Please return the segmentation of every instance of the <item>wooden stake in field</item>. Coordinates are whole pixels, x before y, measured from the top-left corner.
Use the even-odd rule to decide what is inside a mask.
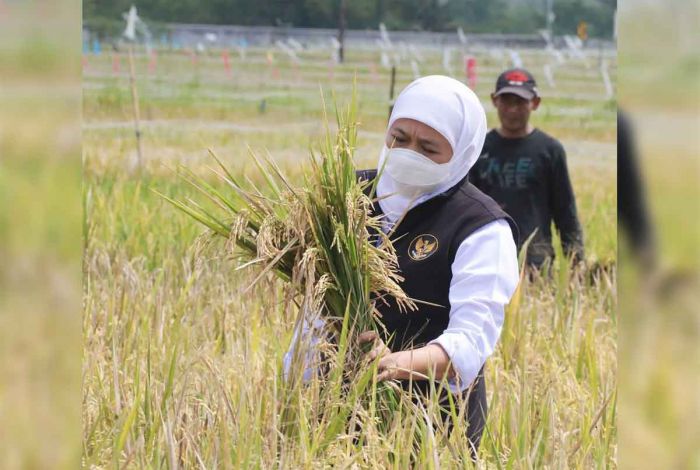
[[[128,13],[124,15],[127,25],[123,35],[129,41],[128,52],[130,83],[132,97],[134,126],[136,140],[138,169],[141,170],[142,166],[142,152],[141,145],[140,116],[138,94],[135,79],[135,71],[133,55],[133,48],[136,38],[135,29],[138,18],[136,8],[132,5]]]
[[[339,12],[338,31],[338,41],[339,45],[338,50],[338,59],[339,63],[344,63],[344,43],[346,24],[346,0],[340,0]]]
[[[138,94],[136,85],[134,61],[133,56],[133,45],[130,44],[128,51],[129,63],[130,85],[132,98],[133,108],[134,129],[135,133],[137,150],[138,164],[139,171],[142,167],[142,153],[141,142],[140,119],[140,114]]]

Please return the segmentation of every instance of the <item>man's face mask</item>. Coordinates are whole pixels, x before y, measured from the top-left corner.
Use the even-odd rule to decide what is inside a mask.
[[[410,197],[416,197],[430,192],[449,177],[451,161],[443,164],[436,163],[427,157],[410,149],[400,148],[389,149],[385,144],[382,150],[382,157],[381,161],[385,161],[385,170],[397,184],[397,190],[400,194]]]

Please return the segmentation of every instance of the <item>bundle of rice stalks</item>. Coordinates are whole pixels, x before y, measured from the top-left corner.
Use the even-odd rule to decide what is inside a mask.
[[[371,380],[375,369],[361,362],[361,351],[354,339],[359,332],[383,328],[375,305],[385,296],[392,296],[403,309],[412,311],[416,307],[401,289],[396,255],[387,236],[380,228],[381,220],[370,213],[374,188],[370,183],[357,181],[353,157],[357,132],[355,94],[344,113],[336,112],[338,131],[332,136],[326,116],[326,137],[317,151],[311,151],[308,165],[304,172],[304,187],[295,187],[270,157],[259,158],[250,153],[265,184],[258,187],[249,179],[244,183],[231,174],[212,151],[219,168],[214,170],[227,189],[216,188],[187,169],[182,170],[183,177],[219,208],[214,212],[191,200],[184,202],[162,197],[210,229],[210,237],[223,237],[243,260],[246,267],[258,266],[257,282],[269,272],[274,272],[295,290],[299,307],[298,325],[311,320],[303,317],[318,312],[333,332],[335,351],[329,372],[323,380],[323,398],[319,413],[316,436],[309,441],[321,451],[357,417],[359,402],[369,412],[369,420],[379,416],[388,422],[403,400],[397,386],[384,383],[378,385]],[[298,423],[301,403],[290,400],[281,417],[288,433]],[[292,383],[299,382],[301,367],[289,379]]]

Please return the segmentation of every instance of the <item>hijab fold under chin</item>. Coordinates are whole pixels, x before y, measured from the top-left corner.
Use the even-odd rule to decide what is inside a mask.
[[[409,84],[400,94],[396,100],[387,128],[387,133],[396,119],[409,118],[430,126],[446,138],[454,151],[450,164],[450,175],[439,186],[430,192],[414,198],[397,194],[397,184],[386,171],[381,173],[377,186],[377,196],[381,198],[379,203],[389,222],[393,224],[409,209],[449,189],[463,179],[479,157],[484,141],[487,128],[485,112],[477,96],[461,82],[446,76],[434,75],[420,78]],[[381,170],[385,156],[382,151],[377,168]]]

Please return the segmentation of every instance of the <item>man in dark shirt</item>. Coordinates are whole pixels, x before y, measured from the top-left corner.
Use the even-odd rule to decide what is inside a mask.
[[[500,121],[500,127],[493,129],[487,134],[481,156],[469,173],[469,178],[472,183],[500,204],[505,211],[515,220],[520,232],[519,248],[533,234],[527,253],[527,265],[540,267],[546,260],[555,257],[551,241],[551,221],[555,224],[560,236],[564,253],[578,262],[584,259],[582,231],[578,220],[575,199],[567,168],[565,151],[561,143],[529,123],[530,114],[537,109],[541,101],[534,77],[525,69],[509,69],[498,77],[495,90],[491,97]]]

